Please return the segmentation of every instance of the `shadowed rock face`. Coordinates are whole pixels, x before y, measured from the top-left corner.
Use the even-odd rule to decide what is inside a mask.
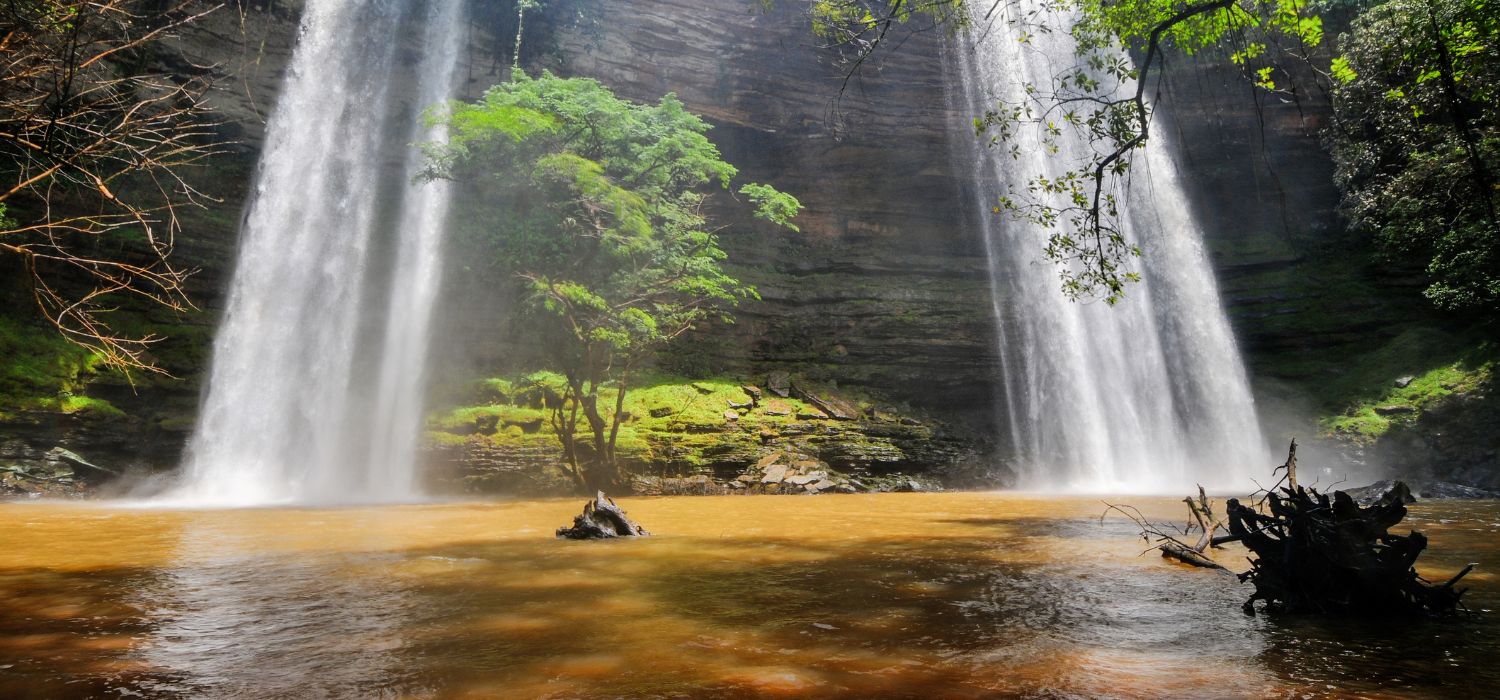
[[[971,138],[966,116],[949,111],[941,31],[912,32],[899,51],[870,64],[841,92],[845,71],[832,50],[819,48],[801,2],[782,2],[766,13],[747,0],[664,0],[596,3],[576,2],[589,21],[572,23],[574,3],[552,3],[537,32],[550,35],[533,68],[598,79],[629,100],[654,101],[670,91],[716,126],[710,135],[746,180],[767,182],[798,197],[805,206],[798,234],[773,229],[724,211],[731,228],[723,237],[734,271],[757,288],[763,300],[737,308],[737,324],[706,329],[683,352],[715,370],[752,371],[781,368],[846,385],[859,385],[930,406],[989,412],[997,369],[990,294],[982,247],[959,204],[969,167],[953,162],[952,140]]]

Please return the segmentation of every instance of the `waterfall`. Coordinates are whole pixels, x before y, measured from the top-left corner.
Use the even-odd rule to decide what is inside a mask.
[[[1002,406],[1021,487],[1106,492],[1181,492],[1198,482],[1209,488],[1244,489],[1270,465],[1244,368],[1221,304],[1213,274],[1177,172],[1168,135],[1158,125],[1144,152],[1136,152],[1127,191],[1119,193],[1121,232],[1143,250],[1135,263],[1144,281],[1127,287],[1125,300],[1116,305],[1065,298],[1056,265],[1044,257],[1047,232],[1037,226],[991,214],[989,208],[1007,185],[1021,191],[1030,177],[1078,168],[1095,146],[1065,127],[1053,154],[1041,144],[1040,128],[1018,137],[1019,154],[976,144],[971,154],[986,206],[979,216],[989,256],[1003,376]],[[967,114],[1003,103],[1022,104],[1028,83],[1045,89],[1077,60],[1068,17],[1046,9],[1044,0],[1020,0],[997,9],[992,26],[975,27],[956,58],[963,88],[962,107]],[[1046,21],[1053,31],[1027,31],[1027,23]],[[1135,87],[1120,85],[1120,95]]]
[[[463,0],[308,0],[298,44],[268,128],[259,169],[243,221],[238,262],[215,343],[207,391],[185,465],[182,486],[169,498],[193,503],[235,505],[301,502],[407,501],[419,495],[414,466],[430,322],[439,281],[439,261],[448,194],[444,185],[412,183],[422,161],[411,142],[444,136],[424,126],[421,110],[453,95],[458,79],[459,54],[465,39]],[[410,37],[421,37],[420,61],[409,63]]]

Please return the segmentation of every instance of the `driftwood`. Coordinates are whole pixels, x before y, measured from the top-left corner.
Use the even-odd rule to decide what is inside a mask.
[[[1189,520],[1186,526],[1179,529],[1149,521],[1134,507],[1107,504],[1106,516],[1110,511],[1117,512],[1132,520],[1141,530],[1142,539],[1154,543],[1151,549],[1159,550],[1163,558],[1172,559],[1191,566],[1229,572],[1205,553],[1209,548],[1218,546],[1214,533],[1225,526],[1214,517],[1212,503],[1200,484],[1197,498],[1183,498],[1189,509]],[[1191,545],[1179,537],[1189,536],[1195,529],[1201,533],[1198,541]]]
[[[1443,584],[1431,584],[1420,577],[1413,566],[1429,541],[1420,531],[1398,536],[1388,532],[1407,516],[1406,505],[1414,500],[1405,484],[1398,481],[1378,502],[1363,508],[1341,490],[1331,496],[1296,483],[1296,441],[1292,441],[1283,481],[1268,491],[1256,507],[1242,505],[1237,498],[1226,501],[1229,533],[1252,552],[1251,569],[1238,577],[1254,584],[1256,591],[1244,605],[1246,613],[1255,614],[1255,601],[1264,601],[1268,610],[1302,613],[1338,613],[1380,615],[1447,614],[1463,608],[1461,598],[1466,590],[1455,585],[1475,567],[1473,563]]]
[[[1376,615],[1448,614],[1463,609],[1461,598],[1467,589],[1455,587],[1477,564],[1471,564],[1442,584],[1429,583],[1418,575],[1413,565],[1429,541],[1420,531],[1398,536],[1388,532],[1405,518],[1412,495],[1406,484],[1397,481],[1378,502],[1363,508],[1342,490],[1327,495],[1297,482],[1297,444],[1293,439],[1286,462],[1273,472],[1284,472],[1280,480],[1251,506],[1232,498],[1226,502],[1227,525],[1216,521],[1211,502],[1200,485],[1197,498],[1186,498],[1190,520],[1182,529],[1147,521],[1134,507],[1109,504],[1106,512],[1115,511],[1133,520],[1160,555],[1197,567],[1225,570],[1207,555],[1208,549],[1240,541],[1252,554],[1250,571],[1237,575],[1240,581],[1253,583],[1256,590],[1242,608],[1252,615],[1259,600],[1268,611],[1302,613]],[[1184,539],[1196,529],[1201,536],[1191,545]],[[1221,527],[1228,535],[1214,536]]]
[[[555,535],[559,538],[582,540],[589,539],[601,539],[621,537],[642,537],[650,535],[643,527],[631,520],[619,506],[600,491],[595,498],[586,504],[582,513],[574,518],[573,527],[559,528]]]

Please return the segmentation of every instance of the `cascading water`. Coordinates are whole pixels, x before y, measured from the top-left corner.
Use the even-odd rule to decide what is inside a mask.
[[[216,341],[208,390],[188,453],[183,483],[170,500],[219,505],[410,500],[418,495],[413,465],[431,313],[438,285],[441,236],[448,203],[446,186],[411,183],[422,162],[411,142],[444,136],[423,126],[421,107],[441,102],[456,91],[460,48],[465,40],[463,0],[310,0],[305,7],[299,43],[268,129],[259,171],[243,226],[238,264]],[[411,75],[399,59],[408,36],[423,37],[422,58]]]
[[[1164,130],[1157,128],[1144,152],[1136,155],[1129,191],[1120,194],[1119,227],[1126,237],[1141,247],[1140,269],[1145,280],[1128,288],[1124,301],[1112,307],[1101,302],[1071,301],[1062,293],[1057,267],[1043,256],[1046,233],[1034,225],[982,213],[998,322],[1005,410],[1022,488],[1094,491],[1180,492],[1196,483],[1220,489],[1247,488],[1269,463],[1247,380],[1198,231],[1182,189]],[[1068,17],[1046,10],[1042,0],[1021,0],[997,9],[992,26],[976,29],[958,57],[966,111],[1027,101],[1026,85],[1046,88],[1077,60]],[[1076,168],[1095,148],[1083,135],[1064,129],[1055,154],[1047,152],[1039,129],[1020,138],[1020,156],[976,145],[973,155],[979,181],[1023,189],[1030,177]],[[1034,31],[1038,21],[1046,22],[1054,31]],[[991,203],[1001,191],[983,195]],[[1135,86],[1120,85],[1121,95]]]

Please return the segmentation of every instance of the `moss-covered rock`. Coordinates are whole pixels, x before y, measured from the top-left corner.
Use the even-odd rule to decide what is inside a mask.
[[[715,377],[694,379],[660,374],[642,378],[627,392],[617,448],[620,463],[640,489],[668,493],[783,490],[746,487],[739,477],[779,460],[796,469],[859,476],[872,483],[897,473],[916,474],[947,466],[973,454],[971,442],[934,418],[886,406],[877,411],[872,397],[863,392],[840,392],[824,385],[809,389],[821,403],[835,402],[851,415],[836,420],[802,398],[766,398],[760,387],[741,378]],[[532,406],[538,392],[557,392],[562,377],[541,372],[524,377],[496,378],[477,381],[457,396],[484,400],[481,404],[449,406],[434,412],[428,419],[429,456],[472,490],[516,490],[534,494],[540,487],[570,489],[561,469],[562,451],[546,409]],[[797,415],[819,415],[810,421]],[[702,487],[704,478],[716,486]],[[613,405],[607,390],[604,403]]]

